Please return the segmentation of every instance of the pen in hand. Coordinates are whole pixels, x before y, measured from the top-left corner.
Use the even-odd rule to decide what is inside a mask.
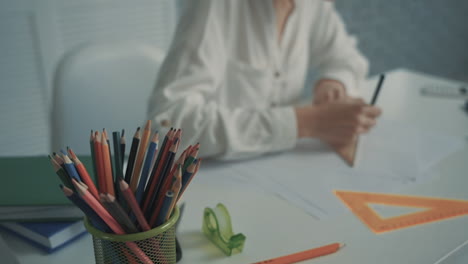
[[[383,74],[381,74],[375,91],[374,92],[372,99],[370,104],[373,105],[375,105],[376,102],[384,80],[385,79],[385,75]]]

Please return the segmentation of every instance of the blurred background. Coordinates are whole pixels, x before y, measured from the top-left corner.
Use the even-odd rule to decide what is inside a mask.
[[[468,0],[414,0],[410,1],[398,0],[387,1],[383,0],[366,1],[362,0],[335,0],[336,6],[347,25],[348,31],[356,35],[360,41],[359,46],[362,52],[368,57],[371,64],[371,75],[397,68],[403,67],[422,72],[457,80],[468,81]]]
[[[0,156],[32,154],[33,155],[51,153],[51,141],[54,77],[60,63],[70,53],[87,43],[102,42],[115,43],[132,41],[146,43],[163,54],[167,51],[179,15],[184,7],[183,1],[163,0],[11,0],[0,0],[0,122]],[[410,1],[396,0],[391,1],[383,0],[366,1],[362,0],[336,0],[336,6],[347,25],[349,32],[357,36],[360,49],[371,61],[371,75],[399,68],[405,68],[451,79],[468,82],[468,0],[414,0]]]

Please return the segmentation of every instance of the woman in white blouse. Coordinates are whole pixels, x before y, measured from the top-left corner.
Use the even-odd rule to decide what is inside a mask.
[[[375,123],[380,113],[379,109],[354,98],[358,93],[360,83],[367,74],[368,63],[356,48],[356,40],[347,34],[342,21],[329,1],[315,0],[199,0],[187,1],[189,5],[180,20],[170,51],[163,64],[154,90],[150,98],[148,112],[150,118],[164,128],[174,127],[183,129],[183,147],[190,143],[201,142],[200,156],[228,159],[246,158],[264,153],[286,150],[294,147],[298,138],[309,137],[317,138],[336,145],[349,143],[358,134],[367,132]],[[295,106],[299,101],[309,69],[316,70],[320,78],[314,88],[314,102],[305,106]]]

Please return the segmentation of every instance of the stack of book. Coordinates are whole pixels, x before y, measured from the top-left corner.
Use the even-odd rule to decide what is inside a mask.
[[[0,223],[0,227],[22,238],[26,241],[49,253],[51,253],[65,246],[87,234],[86,230],[82,221],[81,221],[41,222],[4,222]]]
[[[48,252],[52,252],[66,245],[71,242],[87,233],[81,220],[83,217],[83,213],[67,199],[59,193],[50,190],[56,188],[62,182],[56,177],[51,176],[52,170],[48,164],[49,160],[47,156],[36,156],[32,157],[0,157],[0,167],[3,175],[0,187],[0,227],[5,230],[18,236],[24,238],[27,243],[31,243]]]

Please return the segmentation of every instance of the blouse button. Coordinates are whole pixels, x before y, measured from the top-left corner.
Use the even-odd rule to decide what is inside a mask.
[[[171,124],[170,120],[165,119],[160,122],[161,126],[166,127],[170,127],[171,125]]]
[[[279,78],[281,75],[279,71],[276,71],[274,74],[275,79],[276,78]]]

